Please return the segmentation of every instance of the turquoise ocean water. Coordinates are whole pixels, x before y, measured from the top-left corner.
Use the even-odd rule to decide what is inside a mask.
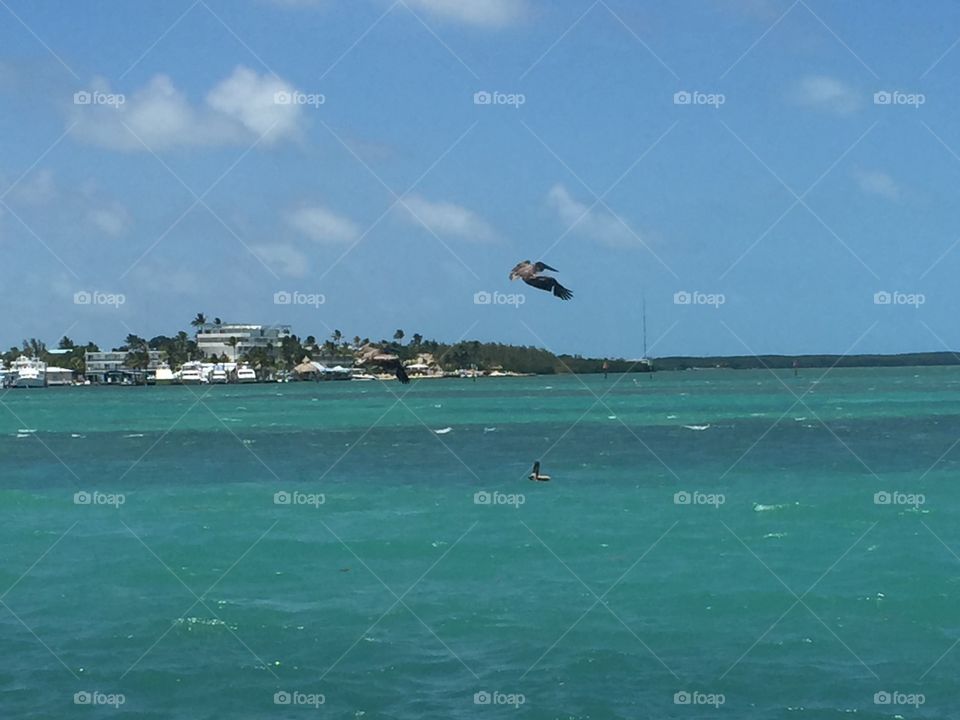
[[[960,370],[908,368],[787,372],[710,371],[628,376],[419,381],[410,386],[357,383],[141,388],[74,388],[8,392],[0,403],[0,718],[701,718],[954,717],[960,710],[960,487]],[[535,485],[524,476],[538,457],[554,481]]]

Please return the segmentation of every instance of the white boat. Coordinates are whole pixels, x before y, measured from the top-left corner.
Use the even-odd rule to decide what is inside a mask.
[[[186,385],[197,385],[206,383],[207,379],[203,373],[202,368],[202,364],[198,361],[188,361],[182,365],[180,373],[180,383]]]
[[[46,363],[36,359],[24,356],[20,356],[11,363],[9,386],[17,388],[34,388],[46,386]]]
[[[354,373],[351,377],[351,381],[372,381],[377,379],[375,375],[364,373]]]
[[[242,383],[257,383],[257,378],[256,373],[254,369],[248,365],[244,364],[238,367],[236,372],[237,382]]]
[[[167,363],[161,363],[157,368],[155,374],[155,385],[169,385],[174,383],[175,379],[175,375]]]
[[[228,380],[227,373],[223,365],[218,365],[214,367],[209,376],[209,382],[212,384],[226,384]]]

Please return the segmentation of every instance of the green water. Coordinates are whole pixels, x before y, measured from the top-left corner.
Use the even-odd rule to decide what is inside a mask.
[[[0,717],[277,718],[700,718],[951,717],[958,706],[960,557],[958,462],[960,369],[902,369],[766,372],[711,371],[629,376],[420,381],[413,384],[345,383],[194,387],[18,389],[0,397],[0,658]],[[554,481],[536,484],[524,479],[535,458]],[[874,702],[877,692],[898,693],[889,704]],[[101,693],[78,705],[74,695]]]

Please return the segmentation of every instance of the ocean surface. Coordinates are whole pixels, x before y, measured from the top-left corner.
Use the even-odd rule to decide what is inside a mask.
[[[709,372],[418,381],[405,388],[395,383],[301,383],[234,386],[12,390],[0,397],[0,718],[591,718],[946,718],[960,714],[960,368]],[[536,458],[553,481],[534,484],[525,478]]]

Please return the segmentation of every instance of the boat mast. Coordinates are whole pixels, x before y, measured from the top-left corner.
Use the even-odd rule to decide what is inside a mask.
[[[645,300],[645,295],[642,295],[642,325],[643,359],[646,360],[647,356],[647,348],[646,325]]]

